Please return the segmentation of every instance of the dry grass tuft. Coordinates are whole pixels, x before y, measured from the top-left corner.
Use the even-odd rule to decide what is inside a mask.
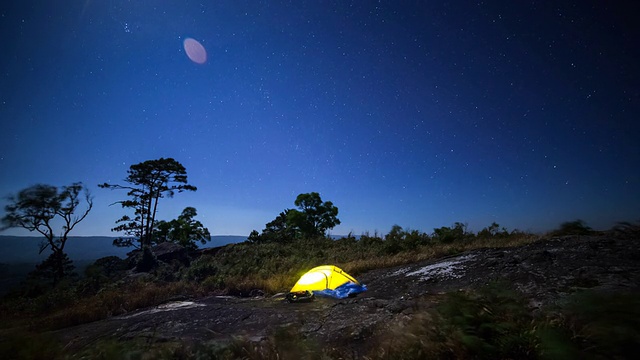
[[[201,289],[194,284],[179,282],[160,284],[137,281],[125,286],[106,290],[96,295],[81,299],[73,305],[44,317],[37,326],[43,326],[48,329],[58,329],[95,321],[115,315],[120,315],[143,308],[159,305],[178,295],[202,295]]]

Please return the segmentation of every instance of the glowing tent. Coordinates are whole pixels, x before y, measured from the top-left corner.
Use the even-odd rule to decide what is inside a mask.
[[[303,275],[296,283],[289,293],[298,293],[307,291],[316,294],[341,298],[345,298],[352,294],[356,294],[366,290],[366,286],[362,285],[353,277],[336,266],[330,265],[324,265],[313,268]]]

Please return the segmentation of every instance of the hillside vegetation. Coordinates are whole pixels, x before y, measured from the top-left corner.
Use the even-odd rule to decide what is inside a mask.
[[[284,242],[242,243],[192,252],[189,257],[163,261],[153,258],[144,260],[144,252],[126,260],[113,257],[100,259],[87,268],[83,277],[68,278],[54,287],[32,278],[5,297],[0,307],[2,320],[0,348],[7,351],[29,345],[9,335],[19,333],[22,337],[38,339],[47,352],[60,345],[49,339],[44,331],[64,328],[128,313],[176,299],[197,299],[213,294],[241,296],[270,295],[287,291],[307,269],[322,264],[335,264],[356,277],[366,271],[452,255],[479,248],[511,247],[523,245],[576,231],[576,222],[564,223],[559,229],[545,236],[539,236],[500,228],[496,223],[476,233],[468,232],[462,223],[436,229],[431,235],[394,226],[387,235],[364,234],[359,237],[349,236],[336,240],[319,237]],[[386,352],[375,356],[379,358],[420,358],[425,350],[418,339],[423,336],[455,339],[456,352],[466,357],[485,341],[511,341],[490,336],[484,340],[457,338],[456,328],[470,326],[465,322],[477,320],[455,320],[460,316],[467,317],[495,301],[495,289],[485,293],[452,296],[445,302],[458,305],[440,309],[436,315],[429,311],[415,317],[400,330],[414,335],[402,337],[399,343],[384,343]],[[509,296],[501,303],[507,313],[483,320],[482,315],[477,321],[508,321],[486,325],[493,327],[514,326],[519,333],[532,331],[532,319],[515,294]],[[625,223],[612,230],[619,237],[628,237],[630,242],[637,240],[639,226]],[[255,349],[255,344],[239,342],[235,345],[245,349],[254,348],[257,352],[248,358],[277,357],[274,349]],[[422,334],[425,328],[421,321],[431,321],[433,316],[441,317],[442,325],[435,333]],[[515,340],[529,352],[535,350],[541,335],[537,334],[534,340],[519,336]],[[563,334],[581,327],[570,318],[563,318],[560,330]],[[135,272],[135,265],[148,260],[154,264],[148,272]],[[595,233],[581,223],[578,234]],[[635,304],[637,297],[623,297],[619,301]],[[497,352],[497,358],[524,354],[510,352],[502,354]],[[234,358],[237,354],[226,348],[221,354],[233,354],[226,358]],[[597,312],[600,305],[596,299],[592,304]],[[306,342],[301,339],[296,346],[303,346]],[[118,351],[131,351],[120,347]],[[302,348],[295,351],[307,351]]]
[[[86,269],[82,277],[75,275],[54,286],[40,278],[32,276],[22,285],[6,296],[1,310],[4,317],[20,319],[33,318],[35,326],[60,327],[87,322],[159,304],[177,295],[197,297],[212,293],[245,296],[257,293],[272,294],[288,291],[300,276],[310,268],[324,264],[335,264],[354,276],[371,269],[387,267],[455,254],[475,248],[516,246],[538,240],[539,236],[516,231],[496,230],[497,226],[489,227],[476,234],[466,231],[460,222],[451,227],[442,227],[430,235],[416,231],[406,231],[396,225],[387,235],[364,234],[359,237],[349,236],[336,240],[324,237],[317,237],[284,242],[244,243],[232,244],[209,250],[191,252],[191,257],[176,259],[165,262],[152,257],[147,260],[152,264],[149,271],[139,272],[135,270],[144,259],[144,252],[126,260],[113,256],[100,259]]]

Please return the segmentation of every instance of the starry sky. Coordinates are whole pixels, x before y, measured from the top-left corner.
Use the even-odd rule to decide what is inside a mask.
[[[556,228],[561,222],[581,219],[594,228],[607,229],[619,221],[640,220],[639,61],[637,10],[624,2],[594,1],[174,1],[72,0],[61,2],[26,0],[0,3],[0,205],[6,205],[6,196],[39,182],[59,186],[81,181],[91,189],[95,204],[90,216],[74,230],[74,235],[118,235],[109,231],[124,210],[110,204],[125,197],[125,193],[97,188],[99,182],[122,183],[130,164],[171,156],[186,166],[189,182],[199,190],[160,201],[159,219],[174,219],[186,205],[196,207],[200,219],[212,234],[248,235],[252,229],[260,230],[286,208],[293,208],[297,194],[315,191],[338,207],[341,223],[332,233],[388,232],[393,224],[430,233],[434,228],[464,222],[475,232],[494,221],[508,228],[539,232]],[[193,38],[206,50],[206,61],[191,61],[183,44]],[[9,230],[4,235],[29,235],[27,231]]]

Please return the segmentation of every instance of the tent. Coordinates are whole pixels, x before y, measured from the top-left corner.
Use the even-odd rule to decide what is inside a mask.
[[[366,286],[361,284],[353,277],[338,267],[331,265],[323,265],[311,269],[300,278],[289,292],[293,294],[304,292],[311,292],[318,295],[323,295],[338,298],[345,298],[352,294],[356,294],[366,290]]]

